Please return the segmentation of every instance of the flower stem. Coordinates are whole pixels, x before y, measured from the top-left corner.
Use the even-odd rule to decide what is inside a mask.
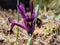
[[[35,26],[36,25],[36,21],[38,16],[39,10],[41,8],[42,0],[40,0],[39,3],[39,5],[37,11],[35,22]]]
[[[28,40],[27,45],[31,45],[31,41],[32,41],[33,36],[34,35],[30,36]]]
[[[17,26],[16,35],[16,45],[18,45],[18,36],[19,28]],[[17,20],[18,20],[19,23],[19,14],[17,9],[18,16]],[[17,5],[19,5],[19,0],[17,0]]]
[[[19,28],[17,26],[16,35],[16,45],[18,45],[18,36]]]

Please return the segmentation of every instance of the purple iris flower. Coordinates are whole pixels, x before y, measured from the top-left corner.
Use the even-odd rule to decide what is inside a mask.
[[[34,27],[36,15],[34,11],[33,10],[33,2],[31,2],[29,3],[30,7],[31,16],[30,17],[28,16],[27,15],[23,4],[21,2],[20,5],[17,6],[17,8],[19,12],[22,16],[24,21],[24,24],[21,24],[18,22],[13,21],[11,18],[8,19],[11,24],[11,27],[10,32],[14,32],[12,30],[14,26],[15,25],[16,25],[24,29],[29,33],[27,34],[32,34],[34,32],[35,26]]]

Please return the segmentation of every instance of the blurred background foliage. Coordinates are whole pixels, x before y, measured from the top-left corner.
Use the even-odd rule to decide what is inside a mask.
[[[56,17],[56,19],[60,19],[60,15],[59,17],[60,13],[60,0],[42,0],[42,4],[41,8],[45,13],[49,10],[51,10],[53,14],[54,12],[54,15],[50,13],[48,14],[51,15],[52,15]],[[34,6],[38,5],[39,1],[40,0],[33,0],[34,4]],[[53,11],[53,10],[54,10],[55,11]]]
[[[47,7],[60,11],[60,0],[42,0],[42,7],[48,8]],[[34,4],[35,7],[39,2],[39,0],[33,0]]]
[[[46,12],[50,13],[47,15],[54,15],[52,16],[56,15],[55,16],[57,15],[57,17],[59,17],[60,11],[60,0],[42,0],[42,3],[41,8],[42,12],[48,13]],[[0,0],[0,7],[1,5],[3,9],[4,8],[10,9],[8,8],[14,9],[15,8],[16,9],[17,0]],[[28,10],[29,12],[29,1],[31,0],[20,0],[18,1],[24,3],[26,10],[27,11]],[[34,5],[35,8],[38,4],[40,0],[32,0]],[[47,11],[49,11],[50,9],[51,13]],[[52,14],[53,11],[54,14]],[[14,2],[14,3],[13,4],[13,2]],[[1,10],[1,7],[0,8]],[[27,9],[27,7],[28,7],[28,8]]]

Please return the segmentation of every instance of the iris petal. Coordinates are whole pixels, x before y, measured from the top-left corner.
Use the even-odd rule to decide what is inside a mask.
[[[31,16],[33,13],[33,1],[30,2],[30,6]]]
[[[34,21],[36,17],[36,13],[34,12],[33,11],[32,17],[33,21]]]
[[[30,4],[30,6],[31,18],[34,19],[36,18],[35,12],[33,10],[33,1],[31,1]]]
[[[26,29],[24,24],[20,24],[19,22],[14,22],[14,25],[16,25],[24,29]]]
[[[20,5],[17,6],[17,8],[19,12],[19,14],[20,12],[22,16],[25,20],[27,16],[26,13],[24,6],[21,2]]]
[[[9,17],[8,19],[11,24],[11,28],[13,29],[14,25],[16,25],[24,29],[26,29],[25,26],[26,25],[21,24],[18,22],[12,21],[11,17],[10,19]]]

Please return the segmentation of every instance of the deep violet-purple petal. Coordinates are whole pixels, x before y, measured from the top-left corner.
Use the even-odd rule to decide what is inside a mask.
[[[30,4],[30,6],[31,18],[34,19],[36,18],[36,15],[34,11],[33,10],[33,1],[31,1]]]
[[[36,13],[34,11],[31,18],[34,20],[32,21],[34,21],[36,17]]]
[[[19,12],[19,14],[20,12],[22,16],[25,20],[27,16],[26,13],[24,5],[21,3],[19,3],[21,4],[17,6],[17,8]]]
[[[24,24],[20,24],[19,22],[12,21],[11,17],[10,19],[9,17],[8,20],[11,24],[11,28],[15,27],[13,26],[16,25],[24,29],[26,29],[25,25]]]
[[[23,18],[25,24],[27,27],[26,22],[27,17],[24,6],[21,2],[20,5],[17,7]]]
[[[30,4],[30,10],[32,16],[33,10],[33,1],[31,1]]]

